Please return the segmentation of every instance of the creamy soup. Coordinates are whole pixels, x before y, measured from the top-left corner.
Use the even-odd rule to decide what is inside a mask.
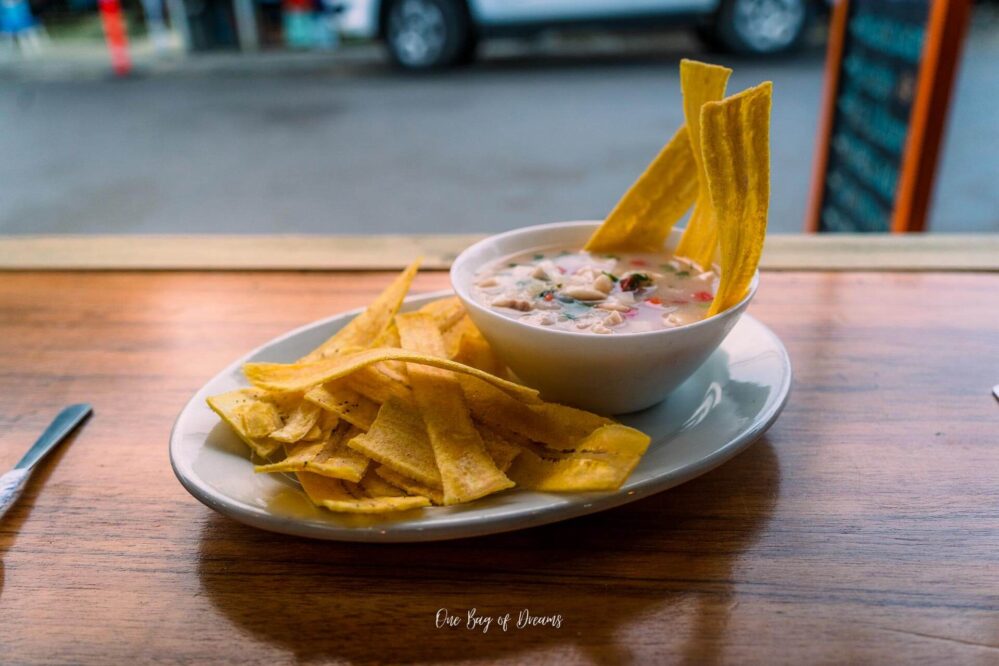
[[[570,331],[600,334],[635,333],[676,327],[703,319],[714,296],[718,275],[713,270],[703,271],[696,264],[665,254],[610,254],[579,251],[540,250],[513,256],[488,264],[477,272],[472,292],[477,300],[499,312],[528,324]]]

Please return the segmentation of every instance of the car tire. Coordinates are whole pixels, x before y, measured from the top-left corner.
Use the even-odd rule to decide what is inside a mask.
[[[737,54],[762,56],[779,54],[794,51],[802,45],[814,16],[814,0],[723,0],[710,27],[698,31],[707,45]]]
[[[476,40],[467,8],[461,0],[386,0],[383,16],[382,34],[390,57],[395,65],[408,71],[424,71],[440,69],[468,62],[475,57]]]

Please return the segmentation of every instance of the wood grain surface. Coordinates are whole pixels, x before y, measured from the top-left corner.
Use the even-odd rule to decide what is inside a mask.
[[[172,421],[191,394],[232,359],[287,329],[366,302],[390,279],[387,273],[7,273],[0,280],[0,470],[10,467],[64,403],[93,402],[95,417],[44,464],[0,527],[0,664],[500,662],[514,664],[589,663],[814,663],[999,664],[999,405],[989,392],[999,378],[999,274],[767,273],[751,311],[785,339],[795,367],[795,385],[785,413],[763,438],[728,464],[681,487],[602,514],[510,534],[435,544],[375,545],[315,542],[257,531],[217,515],[187,495],[170,471],[166,444]],[[456,613],[562,615],[562,626],[482,632],[434,626],[440,608]],[[445,273],[419,275],[415,290],[445,287]]]
[[[424,269],[445,269],[464,248],[485,237],[479,234],[426,234],[422,235],[246,235],[232,236],[204,235],[112,235],[0,236],[0,270],[379,270],[400,269],[421,255]],[[760,265],[767,270],[980,271],[999,272],[999,236],[992,234],[834,234],[769,234]]]

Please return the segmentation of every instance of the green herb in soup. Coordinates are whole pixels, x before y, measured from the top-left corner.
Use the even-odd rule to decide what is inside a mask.
[[[665,254],[635,254],[619,255],[593,254],[582,251],[554,250],[545,252],[533,251],[500,260],[484,267],[477,273],[473,293],[477,300],[501,313],[529,324],[571,331],[604,334],[642,332],[676,327],[703,319],[715,292],[718,276],[713,270],[704,270],[688,261]]]

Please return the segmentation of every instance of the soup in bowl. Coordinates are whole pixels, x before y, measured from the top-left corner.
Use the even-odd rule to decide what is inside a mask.
[[[757,273],[747,294],[737,305],[708,318],[707,313],[720,277],[715,267],[701,267],[671,254],[683,231],[675,228],[661,253],[589,253],[581,250],[601,222],[558,223],[528,227],[488,237],[463,251],[451,265],[451,282],[469,315],[502,361],[523,381],[541,391],[544,398],[607,414],[629,413],[657,404],[692,374],[723,341],[751,300],[758,283]]]

